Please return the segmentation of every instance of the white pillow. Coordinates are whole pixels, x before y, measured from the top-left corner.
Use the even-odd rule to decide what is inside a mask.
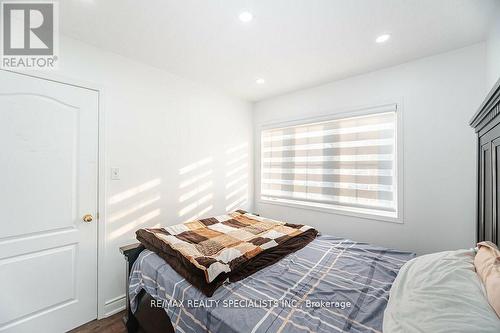
[[[402,267],[391,288],[389,301],[384,314],[383,333],[402,332],[455,332],[485,332],[500,333],[500,321],[489,304],[482,284],[474,269],[473,261],[474,257],[474,250],[460,250],[454,251],[441,252],[418,257],[408,262]]]

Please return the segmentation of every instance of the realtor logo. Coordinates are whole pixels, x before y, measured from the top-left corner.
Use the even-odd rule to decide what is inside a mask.
[[[48,1],[33,2],[13,1],[4,1],[1,6],[2,10],[1,16],[2,20],[2,52],[1,67],[5,69],[54,69],[57,62],[58,30],[58,10],[56,2]]]

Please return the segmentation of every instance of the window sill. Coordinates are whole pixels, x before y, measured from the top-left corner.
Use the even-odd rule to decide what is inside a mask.
[[[366,219],[392,223],[403,224],[403,220],[401,217],[397,217],[388,215],[380,215],[371,213],[363,212],[368,210],[352,208],[354,209],[349,209],[338,206],[329,206],[329,207],[321,205],[306,204],[299,201],[288,200],[274,199],[260,198],[258,203],[289,207],[303,209],[317,211],[332,214],[349,216]]]

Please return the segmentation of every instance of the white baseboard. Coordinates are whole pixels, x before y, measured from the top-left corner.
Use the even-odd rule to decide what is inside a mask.
[[[126,307],[126,299],[125,295],[122,295],[115,298],[106,301],[104,307],[104,313],[103,318],[108,317],[121,311],[125,309]]]

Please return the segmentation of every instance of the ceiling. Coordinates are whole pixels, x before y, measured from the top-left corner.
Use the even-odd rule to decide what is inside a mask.
[[[184,77],[207,84],[249,101],[261,100],[268,97],[405,62],[414,59],[458,48],[484,40],[494,7],[499,0],[249,0],[155,0],[142,1],[121,0],[60,0],[60,31],[68,36]],[[249,23],[242,23],[237,17],[243,9],[250,11],[255,18]],[[386,44],[376,44],[374,38],[383,33],[390,33],[392,37]],[[264,84],[256,84],[258,78],[266,79]]]

